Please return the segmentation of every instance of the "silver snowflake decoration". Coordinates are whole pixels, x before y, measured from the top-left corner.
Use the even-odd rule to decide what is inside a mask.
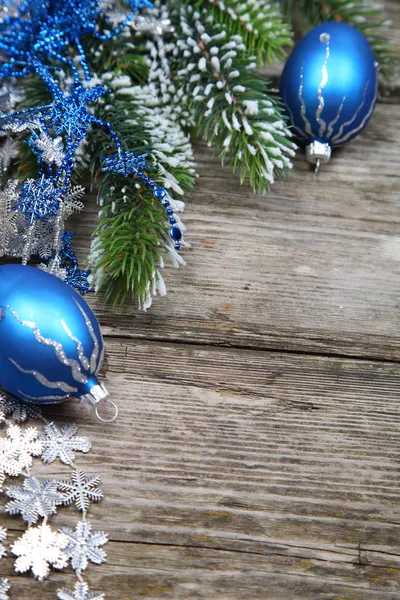
[[[19,148],[17,142],[8,135],[3,133],[0,137],[1,142],[0,145],[0,171],[6,172],[13,159],[17,157],[19,152]]]
[[[105,597],[104,594],[98,593],[90,593],[88,585],[85,582],[81,581],[76,583],[73,590],[68,589],[64,588],[57,591],[57,596],[58,600],[104,600]]]
[[[13,82],[8,81],[1,84],[0,89],[0,113],[7,113],[11,112],[13,108],[25,98],[25,93],[23,87],[19,85],[13,85]]]
[[[79,574],[88,567],[89,561],[98,564],[100,564],[106,561],[106,553],[100,547],[108,542],[108,536],[103,532],[96,532],[92,533],[92,527],[89,521],[84,519],[77,524],[75,531],[68,528],[62,528],[61,532],[68,536],[68,543],[64,550],[65,553],[71,561],[72,568]]]
[[[16,422],[24,422],[27,418],[42,419],[42,414],[41,409],[36,405],[27,403],[11,395],[0,388],[0,408],[1,412],[12,417]]]
[[[56,506],[63,503],[63,497],[57,490],[57,482],[54,480],[47,480],[41,483],[35,476],[30,476],[23,481],[23,486],[8,486],[5,491],[8,497],[13,499],[4,506],[6,510],[11,516],[20,513],[23,520],[31,524],[36,523],[39,517],[46,517],[56,513]]]
[[[47,263],[42,263],[37,266],[44,271],[54,275],[64,281],[67,277],[67,270],[59,264],[59,259],[56,258],[49,261],[51,262]]]
[[[63,203],[65,211],[67,217],[74,213],[79,213],[83,210],[84,206],[83,202],[81,200],[85,193],[85,187],[78,185],[71,187],[63,199]]]
[[[63,493],[63,503],[69,505],[75,502],[78,510],[83,512],[87,511],[91,502],[97,502],[103,499],[104,495],[100,488],[97,487],[100,482],[100,477],[96,475],[92,475],[86,476],[84,472],[80,470],[76,470],[71,473],[71,480],[58,482],[58,487]]]
[[[50,137],[45,131],[41,131],[39,136],[32,134],[33,138],[32,144],[45,162],[50,165],[54,164],[58,167],[60,167],[63,161],[65,155],[64,150],[63,140],[61,136],[54,138]]]
[[[8,583],[8,580],[3,578],[0,578],[0,600],[9,600],[9,596],[7,595],[7,591],[8,591],[10,587]]]
[[[25,472],[29,471],[33,461],[32,457],[41,455],[43,449],[42,442],[38,440],[37,429],[30,427],[23,431],[18,425],[10,425],[7,430],[7,437],[0,437],[0,471],[13,476],[17,476]]]
[[[0,528],[0,542],[6,541],[5,540],[7,536],[7,530],[1,527]],[[6,554],[6,550],[4,546],[0,543],[0,559]]]
[[[67,565],[67,558],[63,551],[68,542],[68,537],[64,534],[59,532],[55,532],[44,522],[41,526],[29,528],[11,547],[11,551],[18,557],[15,563],[15,571],[23,573],[32,570],[33,574],[41,581],[49,575],[51,565],[57,569],[64,569]]]
[[[0,256],[7,254],[13,254],[13,249],[18,238],[18,215],[13,208],[16,204],[19,192],[18,180],[9,180],[4,188],[0,188]]]
[[[81,436],[77,436],[78,429],[75,424],[67,424],[59,428],[53,422],[45,426],[45,435],[39,438],[42,441],[44,450],[43,449],[42,460],[46,463],[54,462],[58,457],[63,463],[72,465],[75,458],[75,451],[88,452],[91,448],[91,443],[87,437]]]

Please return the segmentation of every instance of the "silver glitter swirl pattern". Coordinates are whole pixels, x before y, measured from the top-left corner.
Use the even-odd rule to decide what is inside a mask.
[[[329,123],[327,135],[327,140],[328,138],[329,140],[332,135],[334,127],[340,118],[346,99],[346,96],[344,96],[341,104],[338,110],[336,117]]]
[[[336,144],[341,144],[346,142],[351,136],[355,135],[363,129],[371,116],[374,110],[378,94],[378,79],[376,83],[376,88],[374,98],[371,104],[371,106],[367,114],[364,118],[361,124],[356,128],[346,133],[343,137],[336,141]]]
[[[303,95],[304,81],[304,62],[303,64],[300,76],[300,83],[299,92],[298,96],[301,103],[301,115],[305,124],[305,131],[307,135],[313,137],[313,133],[312,130],[311,125],[306,115],[306,105],[304,101]]]
[[[12,307],[8,306],[8,308],[15,319],[25,327],[32,329],[35,338],[39,343],[53,348],[59,361],[66,366],[70,367],[73,379],[79,383],[84,384],[88,383],[88,379],[82,372],[79,363],[74,359],[67,357],[62,344],[49,338],[45,338],[41,333],[34,322],[27,321],[23,321]]]
[[[319,136],[322,137],[326,130],[327,125],[325,120],[321,116],[323,111],[325,107],[325,101],[323,95],[323,90],[328,82],[328,72],[327,67],[330,56],[330,40],[329,35],[326,39],[326,54],[324,63],[322,67],[322,79],[318,89],[318,93],[319,105],[316,112],[316,120],[320,127],[319,132]]]
[[[94,348],[90,360],[90,371],[92,374],[96,372],[97,366],[97,361],[99,356],[99,352],[100,344],[89,318],[84,310],[74,297],[74,302],[78,307],[84,318],[87,327],[94,344]]]
[[[348,121],[343,124],[342,125],[338,133],[333,137],[331,141],[335,144],[337,143],[341,143],[340,139],[343,135],[345,128],[352,125],[358,116],[364,105],[365,104],[366,96],[369,85],[370,82],[368,81],[365,87],[362,102],[357,109],[356,113],[354,115],[351,120]]]
[[[46,401],[46,403],[57,403],[62,402],[62,401],[67,399],[68,397],[59,396],[53,395],[55,396],[31,396],[23,391],[22,390],[18,390],[18,392],[23,398],[34,402],[41,401]]]
[[[66,333],[71,340],[72,341],[76,344],[79,359],[82,365],[85,370],[89,370],[89,365],[90,367],[89,361],[85,355],[83,346],[81,341],[74,336],[68,327],[64,320],[62,320],[61,323]]]
[[[26,370],[22,367],[13,359],[9,358],[10,362],[21,372],[25,374],[33,375],[36,379],[40,383],[45,387],[52,389],[59,389],[64,392],[72,394],[78,391],[78,389],[69,385],[65,382],[61,381],[54,382],[50,381],[42,374],[35,370]]]

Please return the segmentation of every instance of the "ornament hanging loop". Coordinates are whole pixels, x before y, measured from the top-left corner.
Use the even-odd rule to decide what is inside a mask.
[[[105,399],[101,404],[96,406],[95,411],[96,416],[101,422],[105,423],[109,423],[113,422],[117,419],[119,412],[118,406],[112,401],[109,399]],[[101,416],[99,412],[99,407],[107,403],[111,405],[112,406],[114,410],[114,414],[113,416],[109,418],[105,418]]]
[[[117,405],[110,399],[107,391],[103,384],[96,382],[90,389],[88,393],[80,397],[81,404],[88,410],[94,410],[96,416],[101,422],[110,423],[117,419],[119,411]],[[113,406],[114,413],[111,417],[107,418],[100,416],[100,408],[107,404]]]

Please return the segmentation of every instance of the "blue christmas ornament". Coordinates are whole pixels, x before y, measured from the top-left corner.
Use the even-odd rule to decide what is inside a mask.
[[[103,341],[99,324],[91,309],[81,296],[59,278],[37,268],[20,265],[6,265],[0,267],[0,386],[21,399],[40,404],[60,403],[74,396],[87,405],[95,405],[97,409],[99,403],[107,399],[108,395],[103,385],[98,382],[97,375],[102,365],[104,354]]]
[[[365,36],[357,29],[345,23],[335,22],[328,22],[318,26],[306,35],[294,49],[287,62],[282,75],[280,91],[295,133],[299,139],[307,144],[307,159],[318,166],[323,162],[327,162],[330,158],[332,149],[341,146],[354,138],[363,131],[373,113],[376,104],[378,91],[378,66],[371,48]]]

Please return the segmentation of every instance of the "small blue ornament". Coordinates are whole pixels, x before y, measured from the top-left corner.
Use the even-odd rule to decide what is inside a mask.
[[[0,386],[21,399],[40,404],[49,404],[63,402],[72,396],[81,399],[85,405],[97,405],[109,395],[96,378],[104,358],[103,341],[99,324],[91,309],[81,296],[59,278],[37,268],[15,264],[0,266]]]
[[[363,131],[373,113],[376,104],[378,92],[378,64],[366,38],[359,30],[345,23],[335,22],[327,22],[316,27],[303,38],[294,49],[286,64],[282,75],[280,91],[296,136],[307,145],[307,160],[319,167],[320,163],[329,161],[332,149],[341,146],[354,138]]]

